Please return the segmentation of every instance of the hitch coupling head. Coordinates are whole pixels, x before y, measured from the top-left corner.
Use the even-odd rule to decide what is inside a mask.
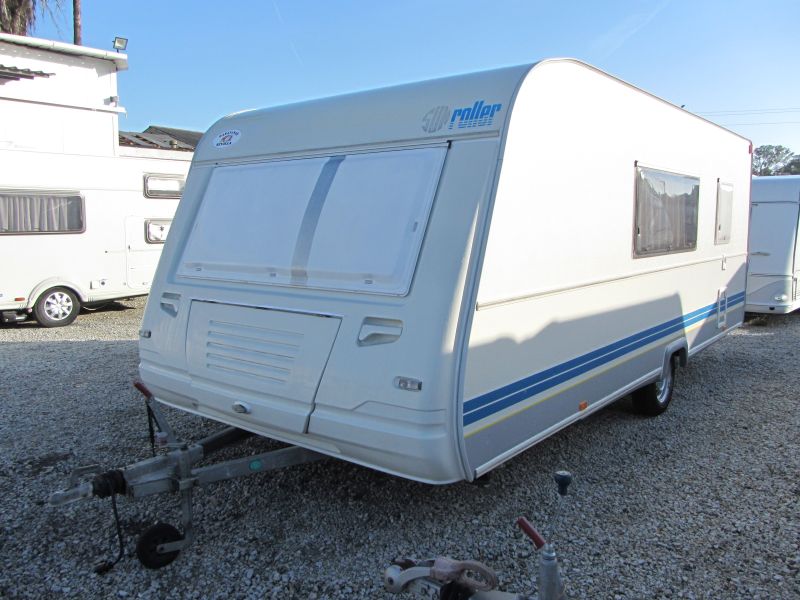
[[[89,498],[93,496],[101,498],[109,497],[113,494],[124,494],[127,488],[123,473],[118,469],[113,469],[100,474],[96,475],[91,482],[79,482],[66,489],[55,492],[49,497],[49,504],[53,506],[59,506]]]

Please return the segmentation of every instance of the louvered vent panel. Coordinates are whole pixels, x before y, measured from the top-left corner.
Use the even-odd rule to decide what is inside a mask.
[[[287,384],[290,380],[304,337],[301,333],[251,326],[216,320],[211,320],[209,324],[205,350],[206,366],[210,371],[223,371],[232,375],[241,374],[262,379],[274,384]]]

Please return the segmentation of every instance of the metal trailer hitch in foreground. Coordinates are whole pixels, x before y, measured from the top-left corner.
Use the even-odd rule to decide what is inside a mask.
[[[92,497],[111,498],[120,547],[116,560],[104,562],[95,567],[95,572],[104,573],[111,569],[122,557],[124,548],[115,495],[124,495],[134,499],[165,493],[179,492],[181,501],[181,531],[171,525],[159,522],[146,530],[139,538],[136,549],[137,556],[145,567],[156,569],[169,565],[194,539],[192,504],[192,489],[217,482],[321,459],[325,456],[300,447],[289,447],[200,467],[193,466],[214,452],[242,441],[253,434],[240,429],[228,427],[196,442],[185,443],[178,440],[153,396],[143,384],[136,382],[135,387],[145,396],[152,453],[152,457],[120,469],[102,471],[97,464],[76,469],[70,476],[68,488],[52,494],[48,503],[57,506]],[[166,447],[167,454],[156,455],[156,445]],[[91,481],[80,481],[89,474],[95,475]]]
[[[556,512],[546,541],[526,518],[520,517],[516,523],[539,551],[539,565],[537,583],[538,595],[532,596],[495,590],[498,580],[493,570],[482,563],[472,560],[459,561],[448,557],[440,557],[421,561],[405,558],[396,560],[384,573],[384,586],[390,593],[414,592],[426,598],[436,598],[444,600],[562,600],[566,598],[565,588],[560,576],[555,548],[552,543],[552,536],[561,518],[563,499],[572,480],[572,475],[566,471],[559,471],[554,474],[558,489],[558,503]]]

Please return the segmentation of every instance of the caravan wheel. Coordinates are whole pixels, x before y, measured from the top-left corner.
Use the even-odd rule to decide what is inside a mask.
[[[40,296],[35,305],[34,310],[34,315],[42,327],[58,327],[68,325],[74,321],[77,316],[80,309],[80,302],[77,297],[71,290],[61,287],[56,287],[46,291]]]
[[[664,412],[667,408],[671,400],[673,394],[676,368],[676,357],[672,356],[669,360],[669,365],[664,376],[658,380],[633,392],[633,401],[634,409],[641,414],[649,416],[655,416]]]

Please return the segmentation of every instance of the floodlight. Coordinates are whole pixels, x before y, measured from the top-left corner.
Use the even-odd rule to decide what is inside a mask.
[[[113,43],[113,47],[117,52],[126,50],[128,39],[123,37],[115,37]]]

